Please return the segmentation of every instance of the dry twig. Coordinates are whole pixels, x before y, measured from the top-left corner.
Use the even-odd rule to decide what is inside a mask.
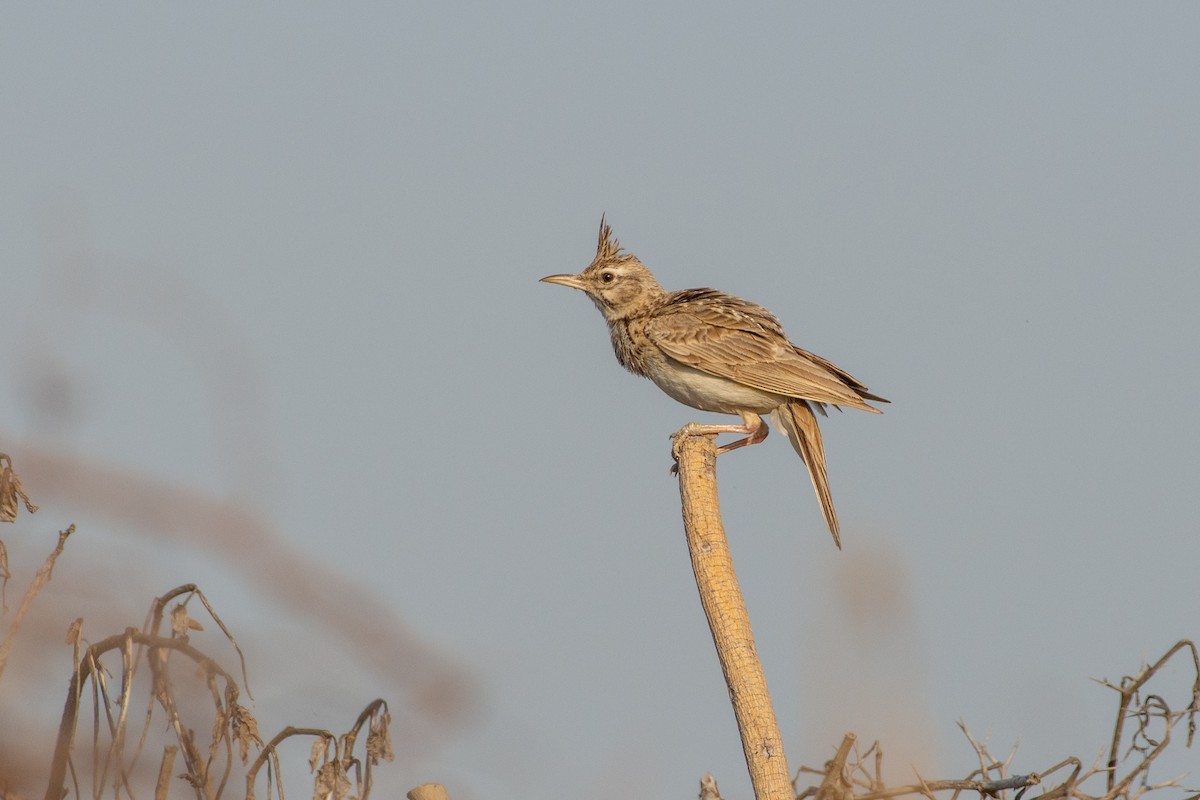
[[[820,770],[802,767],[792,785],[798,784],[801,773],[822,775],[821,783],[797,793],[798,800],[811,797],[821,800],[884,800],[912,796],[932,798],[949,792],[949,800],[957,800],[963,791],[1001,800],[1024,800],[1031,787],[1049,787],[1029,800],[1136,800],[1148,792],[1178,786],[1177,778],[1152,784],[1149,779],[1150,766],[1172,744],[1172,731],[1184,718],[1188,719],[1186,747],[1191,747],[1195,731],[1195,717],[1200,708],[1200,657],[1193,642],[1183,639],[1155,663],[1116,683],[1100,682],[1119,693],[1120,698],[1107,760],[1102,757],[1086,770],[1077,758],[1069,757],[1040,772],[1010,775],[1008,771],[1016,753],[1015,747],[1003,761],[992,756],[985,741],[978,741],[963,723],[959,724],[980,765],[962,780],[924,780],[908,785],[884,787],[880,779],[882,753],[876,743],[863,754],[855,747],[853,734],[848,734],[835,757]],[[1179,651],[1189,651],[1194,676],[1187,705],[1177,711],[1159,694],[1143,694],[1148,683]],[[1082,788],[1086,783],[1104,780],[1103,790],[1094,794]],[[1133,762],[1124,773],[1119,769],[1121,762],[1133,757]],[[1069,768],[1067,776],[1054,783],[1049,779]],[[874,754],[874,777],[865,767]],[[1136,730],[1127,734],[1127,720],[1135,722]],[[1194,794],[1184,800],[1200,800],[1200,795]]]

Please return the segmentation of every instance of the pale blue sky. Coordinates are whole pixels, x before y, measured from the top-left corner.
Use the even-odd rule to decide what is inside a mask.
[[[710,769],[729,796],[749,796],[736,731],[688,569],[667,434],[700,417],[616,366],[600,316],[582,296],[536,280],[589,262],[601,213],[669,289],[711,285],[771,306],[798,344],[829,358],[893,401],[883,417],[835,413],[823,427],[846,552],[833,550],[805,473],[781,435],[720,460],[722,507],[793,768],[823,763],[846,730],[882,740],[898,776],[965,776],[974,758],[953,723],[960,718],[1002,753],[1020,736],[1014,771],[1039,770],[1071,753],[1089,762],[1106,743],[1115,700],[1088,677],[1116,678],[1200,629],[1200,426],[1193,402],[1200,393],[1200,5],[1193,3],[640,4],[8,5],[0,18],[0,451],[58,449],[242,503],[305,554],[371,591],[478,682],[476,711],[378,775],[391,790],[442,779],[457,798],[687,797]],[[159,565],[134,597],[81,596],[84,608],[120,604],[135,625],[151,595],[189,579],[205,585],[256,663],[278,629],[316,636],[330,654],[295,662],[280,691],[261,690],[257,709],[274,724],[340,724],[376,694],[406,716],[403,681],[377,670],[354,670],[332,634],[262,598],[251,562],[236,576],[206,547],[158,546],[150,533],[51,502],[19,530],[41,535],[73,520],[81,530],[63,560],[98,569],[121,552]],[[66,387],[71,399],[59,412],[45,409],[45,386]],[[68,653],[49,668],[56,707]],[[1158,777],[1194,768],[1194,753]]]

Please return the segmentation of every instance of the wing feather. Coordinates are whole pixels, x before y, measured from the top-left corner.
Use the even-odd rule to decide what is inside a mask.
[[[800,399],[851,407],[880,413],[865,403],[866,399],[883,400],[866,392],[866,387],[830,362],[792,345],[774,316],[760,306],[708,288],[675,293],[646,324],[646,334],[665,354],[693,368],[758,389]]]

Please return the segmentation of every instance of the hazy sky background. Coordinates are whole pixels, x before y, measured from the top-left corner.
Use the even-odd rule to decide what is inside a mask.
[[[666,436],[687,421],[705,418],[617,367],[599,314],[582,295],[536,281],[589,263],[601,212],[669,289],[711,285],[772,307],[796,343],[829,358],[893,401],[884,415],[834,414],[822,428],[846,551],[834,550],[803,468],[781,434],[719,461],[722,508],[793,769],[828,759],[845,731],[880,739],[897,778],[965,776],[976,764],[954,721],[962,719],[1001,755],[1020,737],[1014,772],[1040,770],[1070,754],[1089,762],[1107,745],[1116,698],[1088,677],[1118,678],[1200,630],[1200,414],[1200,3],[784,3],[762,4],[8,4],[0,26],[0,452],[68,454],[240,504],[337,579],[303,587],[318,598],[347,578],[392,606],[412,634],[462,667],[478,687],[470,712],[422,741],[397,742],[402,761],[377,773],[386,792],[443,780],[456,798],[693,797],[701,774],[712,770],[730,798],[750,795],[733,719],[689,570]],[[343,728],[372,696],[389,698],[398,721],[408,716],[403,670],[357,669],[329,631],[260,589],[253,560],[232,573],[218,543],[178,545],[60,498],[1,534],[22,558],[21,587],[67,521],[80,526],[43,601],[64,603],[54,625],[116,605],[137,625],[152,595],[188,580],[202,585],[246,649],[266,736],[288,723]],[[52,597],[119,560],[145,571],[69,602]],[[60,708],[70,652],[52,652],[47,709]],[[254,671],[310,636],[318,650]],[[1195,751],[1156,774],[1198,773]],[[1181,699],[1186,674],[1160,689]]]

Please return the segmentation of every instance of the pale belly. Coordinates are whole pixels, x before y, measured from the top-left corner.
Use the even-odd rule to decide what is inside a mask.
[[[731,380],[711,375],[674,361],[665,361],[647,365],[648,377],[668,395],[679,402],[694,408],[706,411],[731,414],[750,412],[765,415],[788,400],[784,396],[743,385]]]

